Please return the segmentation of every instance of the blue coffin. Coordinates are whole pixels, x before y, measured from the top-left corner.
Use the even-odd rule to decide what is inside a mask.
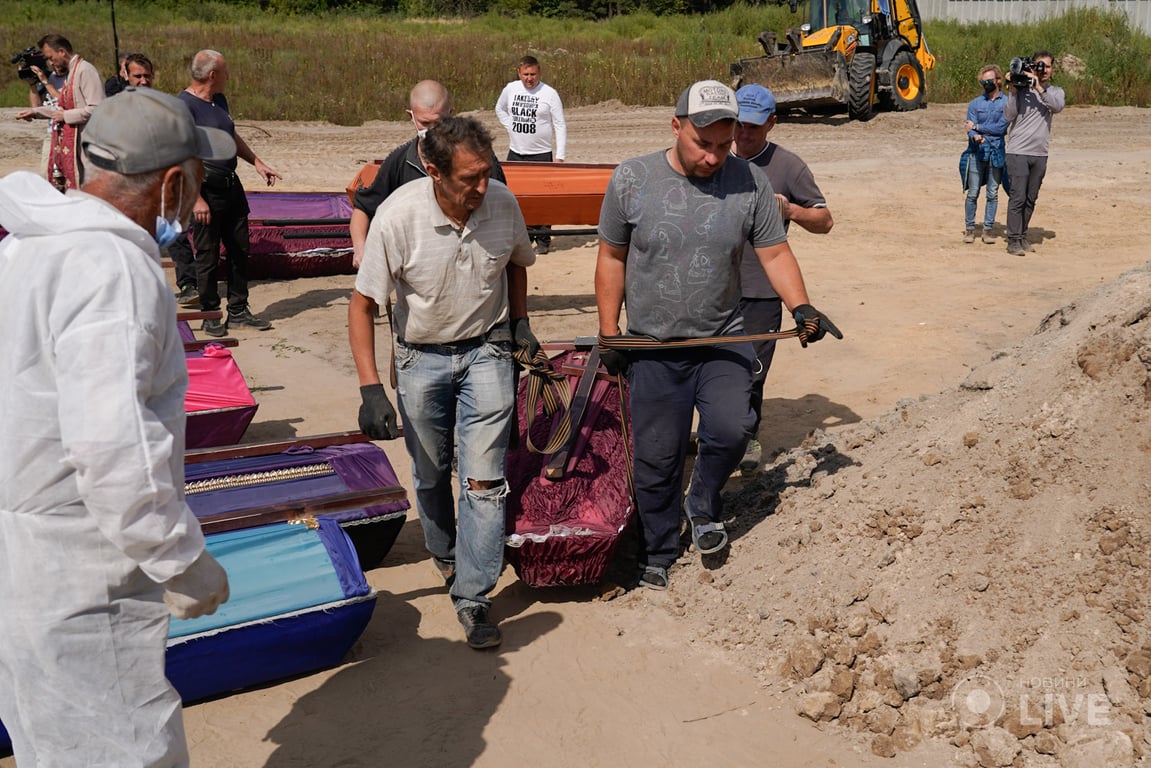
[[[208,549],[229,574],[230,600],[213,615],[187,621],[171,620],[166,658],[168,678],[186,703],[338,665],[362,634],[375,608],[376,593],[368,584],[350,539],[336,520],[320,519],[313,525],[282,523],[207,536]],[[9,736],[0,723],[0,757],[11,752]]]

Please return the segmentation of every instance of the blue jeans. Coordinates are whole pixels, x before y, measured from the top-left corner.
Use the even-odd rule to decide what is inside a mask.
[[[976,211],[980,188],[983,184],[984,177],[986,177],[986,202],[983,229],[988,230],[992,229],[996,216],[998,203],[998,194],[1004,168],[996,168],[990,165],[990,161],[983,161],[973,158],[968,165],[965,210],[965,230],[974,230]]]
[[[681,506],[686,505],[692,515],[714,521],[722,520],[722,488],[741,460],[755,420],[750,405],[754,352],[750,343],[709,348],[695,348],[633,355],[628,371],[635,452],[634,481],[644,541],[644,563],[667,567],[678,558]],[[693,410],[699,410],[698,450],[686,501],[682,495],[684,465],[691,431]]]
[[[491,605],[487,596],[495,586],[503,566],[507,486],[505,467],[514,402],[513,365],[510,343],[483,342],[471,345],[396,345],[396,366],[399,409],[403,420],[405,444],[411,458],[417,509],[429,552],[438,559],[455,561],[455,579],[450,592],[456,608]],[[453,501],[452,474],[453,432],[456,436],[459,485],[459,506]],[[491,483],[492,487],[478,490],[470,488],[469,480]]]

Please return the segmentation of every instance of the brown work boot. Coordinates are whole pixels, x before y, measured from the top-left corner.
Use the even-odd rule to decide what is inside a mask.
[[[966,229],[963,239],[963,242],[969,244],[975,241],[975,229]]]
[[[995,237],[992,234],[990,229],[984,229],[982,233],[982,242],[985,244],[995,244],[997,241]]]

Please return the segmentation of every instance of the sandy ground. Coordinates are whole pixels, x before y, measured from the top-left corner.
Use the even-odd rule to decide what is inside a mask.
[[[759,532],[734,546],[730,563],[701,576],[695,568],[676,569],[669,593],[634,592],[612,601],[597,601],[595,590],[532,590],[506,571],[493,600],[506,640],[497,653],[470,652],[422,548],[418,523],[410,519],[385,564],[368,575],[381,596],[374,619],[346,665],[329,671],[187,708],[186,722],[194,763],[213,766],[503,766],[522,763],[549,766],[932,766],[972,763],[965,739],[914,739],[893,758],[876,757],[871,735],[833,721],[816,724],[797,715],[798,681],[775,672],[771,641],[721,642],[738,621],[708,602],[715,586],[753,569],[763,585],[781,568],[772,528],[796,523],[779,513],[758,519]],[[963,198],[957,171],[964,106],[935,104],[913,114],[881,114],[865,125],[840,119],[782,123],[771,136],[810,163],[837,222],[828,236],[791,233],[815,305],[832,316],[847,338],[811,346],[781,345],[770,379],[761,440],[771,454],[795,450],[814,429],[848,432],[890,415],[895,404],[954,388],[995,353],[1027,339],[1047,314],[1147,260],[1151,220],[1151,111],[1073,107],[1057,117],[1049,170],[1033,223],[1037,253],[1008,257],[1001,235],[1007,200],[1001,201],[996,245],[961,243]],[[252,289],[253,310],[276,323],[269,333],[241,332],[235,355],[261,407],[245,439],[279,438],[354,429],[359,398],[344,329],[350,277],[259,282]],[[409,137],[410,123],[376,122],[354,129],[318,123],[266,122],[239,127],[260,158],[285,175],[284,190],[341,190],[361,165]],[[592,277],[596,247],[589,238],[566,238],[529,271],[532,325],[541,338],[562,339],[596,332]],[[569,161],[614,162],[668,145],[669,111],[610,103],[569,113]],[[36,165],[42,133],[0,111],[0,174]],[[815,588],[759,610],[818,610],[825,590]],[[724,600],[747,599],[761,584],[737,578]],[[405,483],[407,467],[402,446],[386,446]],[[732,479],[731,492],[746,499],[746,480]],[[252,189],[259,180],[247,166],[240,173]],[[817,494],[803,513],[823,513]],[[506,149],[506,136],[497,131],[497,152]],[[804,564],[802,547],[787,569]],[[497,129],[493,113],[478,116]]]

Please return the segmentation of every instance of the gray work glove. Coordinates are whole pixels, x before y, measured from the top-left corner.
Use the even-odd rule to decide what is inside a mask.
[[[228,580],[225,570],[206,549],[184,572],[164,582],[164,602],[172,616],[178,619],[192,619],[215,613],[218,607],[229,599],[230,594]]]
[[[799,331],[799,339],[803,347],[822,339],[827,332],[838,339],[842,339],[843,335],[835,325],[824,315],[809,304],[804,304],[796,307],[793,311],[793,316]]]
[[[522,348],[526,349],[529,358],[535,358],[541,348],[540,343],[532,331],[527,317],[513,318],[510,323],[513,340],[516,347]]]
[[[385,391],[382,383],[360,386],[362,402],[358,418],[360,430],[372,440],[390,440],[398,438],[400,434],[397,424],[397,417],[396,412]]]

